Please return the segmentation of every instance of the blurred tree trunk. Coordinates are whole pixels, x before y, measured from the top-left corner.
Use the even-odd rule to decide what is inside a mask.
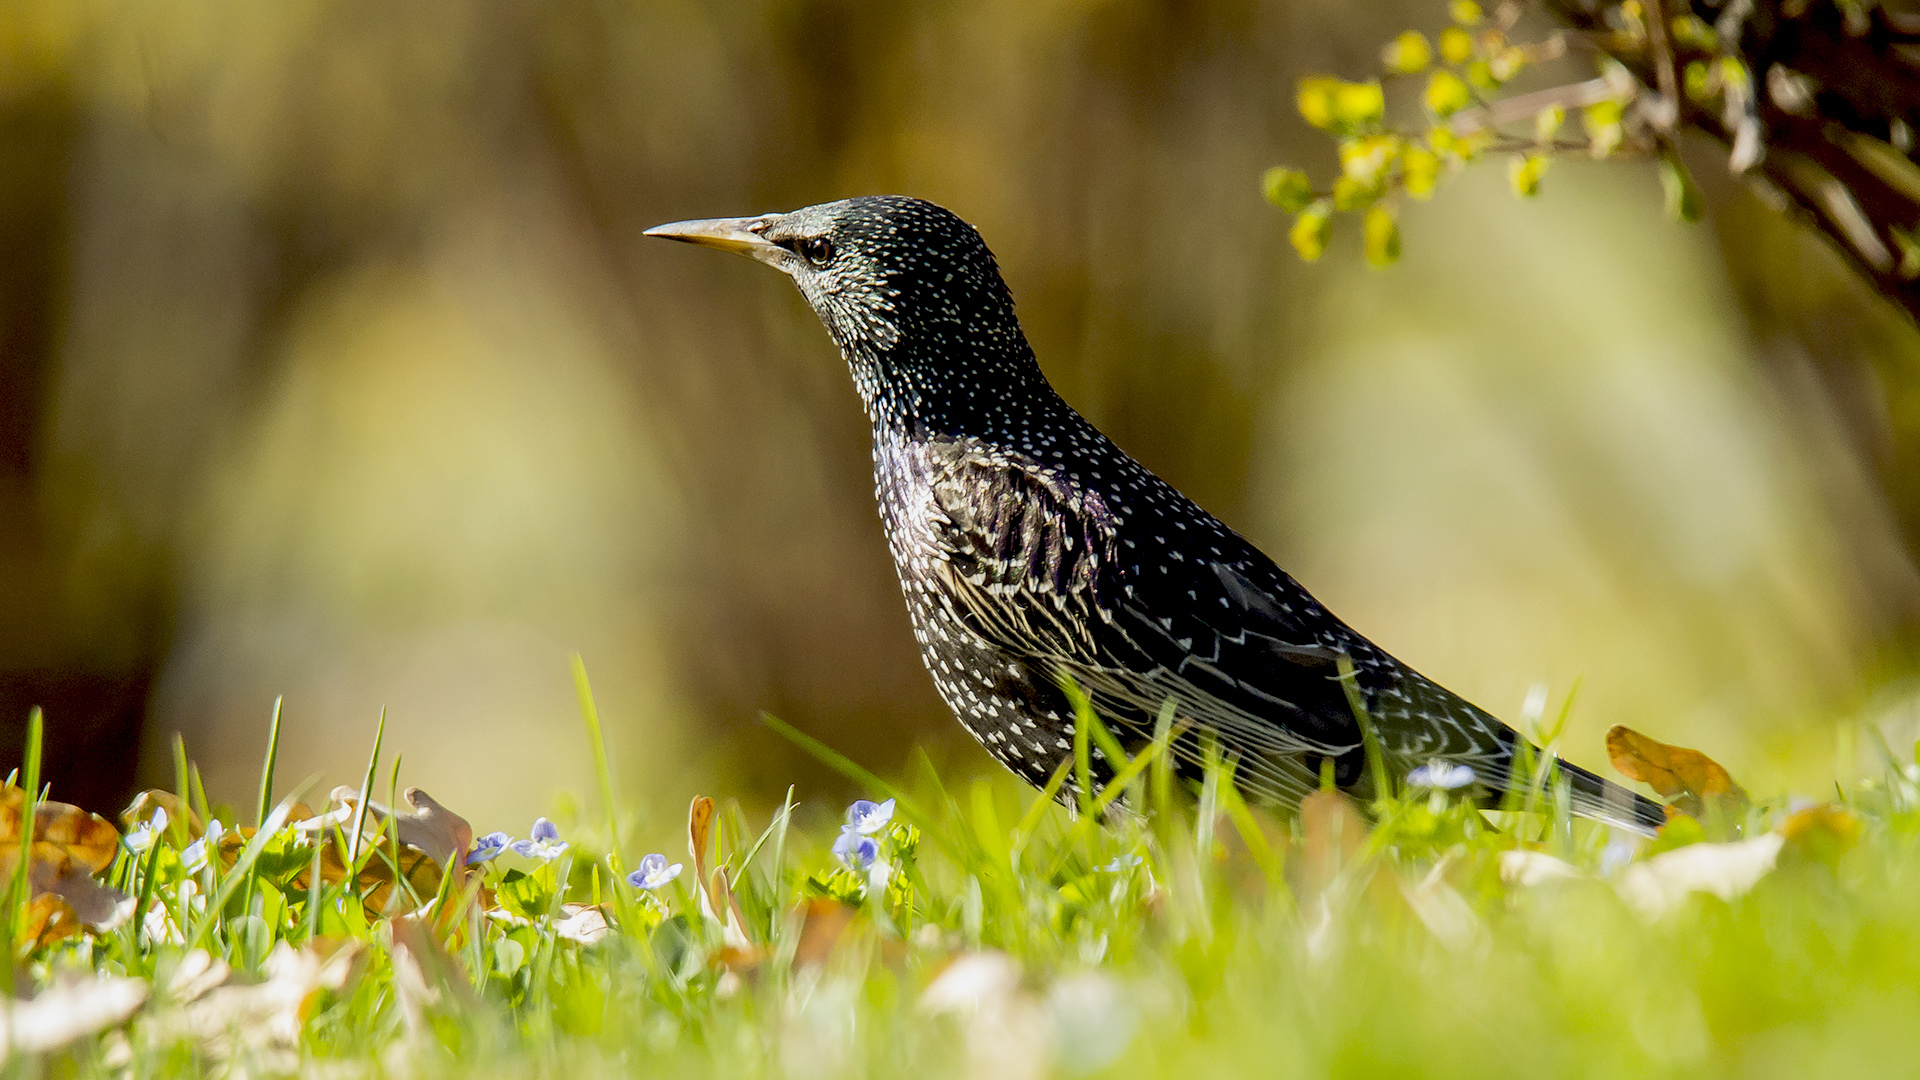
[[[1865,0],[1705,0],[1693,12],[1711,24],[1719,40],[1717,52],[1689,47],[1667,32],[1670,19],[1686,11],[1676,0],[1643,0],[1649,31],[1643,35],[1618,33],[1618,5],[1592,0],[1544,0],[1548,10],[1629,68],[1645,87],[1642,103],[1658,127],[1663,112],[1670,128],[1687,127],[1713,135],[1730,147],[1729,166],[1754,184],[1768,201],[1808,222],[1834,244],[1856,270],[1911,317],[1920,319],[1920,165],[1915,164],[1916,130],[1920,130],[1920,13],[1895,11]],[[1687,94],[1684,73],[1688,63],[1723,63],[1731,59],[1745,69],[1713,100]]]

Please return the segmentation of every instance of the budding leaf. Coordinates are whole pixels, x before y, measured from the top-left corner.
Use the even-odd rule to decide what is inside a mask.
[[[1548,106],[1537,113],[1535,117],[1535,139],[1542,144],[1551,142],[1565,121],[1565,112],[1560,106]]]
[[[1431,198],[1437,181],[1440,163],[1437,154],[1422,147],[1415,146],[1407,148],[1402,155],[1402,183],[1409,196],[1422,201]]]
[[[1298,214],[1288,237],[1304,261],[1317,261],[1325,251],[1330,231],[1331,204],[1325,199],[1316,201]]]
[[[1509,164],[1509,180],[1515,194],[1521,197],[1530,198],[1538,194],[1541,177],[1548,166],[1550,160],[1544,155],[1535,153],[1515,158]]]
[[[1304,171],[1282,167],[1275,167],[1267,170],[1263,176],[1262,183],[1265,199],[1282,210],[1292,213],[1297,213],[1306,208],[1314,199],[1310,180]]]
[[[1413,74],[1425,69],[1432,60],[1432,49],[1426,37],[1418,31],[1408,29],[1383,48],[1382,61],[1385,68],[1395,74]]]
[[[1399,137],[1390,135],[1374,135],[1340,141],[1338,152],[1344,176],[1367,186],[1378,186],[1384,173],[1398,154],[1401,144]]]
[[[1384,206],[1376,206],[1368,211],[1363,224],[1364,250],[1368,261],[1374,266],[1387,266],[1398,260],[1400,252],[1400,238],[1395,215]]]
[[[1383,88],[1378,82],[1362,83],[1341,83],[1334,96],[1334,115],[1339,123],[1350,129],[1360,129],[1374,126],[1384,120],[1385,104]]]
[[[1298,83],[1296,102],[1299,113],[1311,126],[1330,131],[1335,125],[1334,98],[1341,80],[1326,76],[1309,76]]]
[[[1438,117],[1445,118],[1471,105],[1473,100],[1471,92],[1465,83],[1451,71],[1437,70],[1430,76],[1425,93],[1425,103],[1429,110]]]
[[[1344,212],[1356,212],[1370,206],[1385,193],[1381,184],[1364,182],[1344,175],[1334,182],[1332,196],[1334,209]]]
[[[1582,123],[1590,141],[1590,153],[1595,159],[1605,158],[1624,141],[1624,128],[1622,122],[1623,109],[1620,101],[1608,99],[1586,107],[1582,115]]]
[[[1704,196],[1692,180],[1685,167],[1674,154],[1662,154],[1659,165],[1660,176],[1665,195],[1666,210],[1669,216],[1679,221],[1691,223],[1701,221],[1705,212]]]
[[[1494,91],[1499,89],[1500,81],[1493,72],[1490,64],[1483,60],[1477,60],[1467,64],[1463,69],[1467,82],[1473,86],[1484,91]]]

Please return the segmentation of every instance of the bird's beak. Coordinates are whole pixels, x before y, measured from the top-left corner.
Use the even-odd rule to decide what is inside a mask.
[[[791,252],[762,238],[759,231],[781,214],[765,214],[756,217],[690,220],[659,225],[645,230],[645,236],[666,238],[738,253],[781,267],[793,256]]]

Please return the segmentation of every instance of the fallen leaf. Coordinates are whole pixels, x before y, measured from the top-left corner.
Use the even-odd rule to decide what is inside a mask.
[[[707,868],[707,846],[715,810],[713,798],[697,795],[690,804],[688,826],[689,848],[695,871],[695,880],[700,886],[696,891],[702,913],[721,925],[726,949],[747,963],[728,965],[735,967],[757,964],[760,953],[745,933],[744,913],[735,899],[722,867],[715,867],[709,875]]]
[[[237,1043],[252,1047],[297,1047],[304,1024],[316,1010],[323,993],[341,991],[358,976],[365,950],[363,942],[317,939],[297,950],[284,941],[277,944],[262,965],[268,979],[258,984],[225,984],[206,991],[182,1009],[175,1021],[184,1033],[199,1040],[215,1057],[231,1057]]]
[[[35,804],[31,856],[27,870],[32,896],[29,909],[30,930],[19,943],[30,950],[72,935],[84,927],[100,933],[116,928],[131,912],[133,900],[125,894],[97,883],[92,876],[111,865],[119,849],[119,833],[106,819],[66,803],[41,801]],[[0,789],[0,880],[10,880],[19,867],[26,798],[23,789],[10,785]]]
[[[561,905],[561,917],[554,921],[553,930],[558,937],[586,946],[591,946],[603,938],[611,929],[604,907],[570,902]]]
[[[58,1050],[81,1038],[96,1034],[126,1020],[145,1002],[149,991],[148,983],[138,978],[96,977],[60,982],[30,1000],[10,1003],[0,1010],[0,1062],[14,1053],[31,1054]]]
[[[1682,811],[1697,818],[1703,817],[1710,805],[1723,813],[1736,813],[1747,806],[1748,797],[1723,767],[1699,751],[1665,744],[1623,726],[1615,726],[1607,732],[1605,740],[1609,757],[1615,769],[1627,777],[1647,783],[1663,798],[1673,799]]]
[[[197,839],[205,833],[203,824],[182,799],[175,793],[157,789],[150,789],[137,794],[119,816],[128,829],[150,820],[155,809],[165,809],[170,824],[183,825],[188,840]]]
[[[1659,854],[1641,862],[1631,864],[1622,872],[1617,887],[1623,899],[1642,916],[1652,921],[1677,908],[1693,893],[1707,893],[1728,901],[1741,896],[1774,869],[1785,840],[1780,832],[1770,832],[1754,838],[1727,843],[1698,843]]]
[[[1304,798],[1299,809],[1303,836],[1301,859],[1289,861],[1289,870],[1296,870],[1295,890],[1300,895],[1318,895],[1330,885],[1340,872],[1358,856],[1369,830],[1368,824],[1348,797],[1338,792],[1317,791]]]
[[[60,874],[76,866],[90,874],[102,871],[111,864],[118,850],[119,833],[106,819],[66,803],[42,801],[35,804],[31,860],[35,867],[45,866]],[[8,785],[0,789],[0,875],[11,875],[19,863],[26,796],[20,787]]]
[[[851,922],[854,910],[851,906],[831,897],[815,897],[795,909],[800,922],[800,931],[793,958],[794,966],[800,967],[824,964]]]
[[[1543,852],[1516,849],[1502,852],[1499,861],[1499,870],[1502,883],[1510,887],[1532,888],[1554,881],[1575,879],[1584,876],[1580,870],[1572,864]]]
[[[1844,808],[1832,803],[1804,808],[1791,814],[1778,826],[1788,851],[1798,856],[1832,865],[1858,841],[1862,828],[1859,818]]]

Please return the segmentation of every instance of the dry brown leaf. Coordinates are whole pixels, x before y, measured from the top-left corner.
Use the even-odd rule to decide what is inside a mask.
[[[172,792],[158,789],[150,789],[137,794],[120,815],[122,822],[130,829],[151,819],[156,809],[165,809],[170,823],[183,823],[189,841],[200,838],[204,833],[204,825],[181,797]]]
[[[1609,758],[1615,769],[1627,777],[1647,783],[1663,798],[1674,799],[1681,810],[1697,818],[1703,818],[1709,805],[1717,806],[1722,812],[1736,812],[1746,807],[1748,796],[1723,767],[1699,751],[1665,744],[1623,726],[1615,726],[1608,731],[1605,738]]]
[[[612,928],[604,907],[574,902],[563,903],[560,909],[561,917],[554,921],[553,928],[558,937],[589,947],[602,939]]]
[[[1831,803],[1806,808],[1790,814],[1778,827],[1788,849],[1798,856],[1832,864],[1858,841],[1862,828],[1861,820],[1843,807]]]
[[[1338,792],[1316,791],[1301,801],[1300,813],[1303,836],[1301,858],[1289,861],[1289,869],[1297,876],[1294,883],[1297,895],[1319,895],[1361,850],[1369,830],[1367,823],[1348,797]]]
[[[689,849],[699,887],[696,891],[702,912],[722,925],[726,947],[742,955],[752,954],[754,963],[758,963],[758,952],[745,933],[744,913],[734,898],[723,868],[715,866],[710,874],[707,868],[707,848],[715,811],[714,800],[706,796],[696,796],[690,803],[688,825]]]
[[[12,1003],[0,1009],[0,1061],[8,1061],[15,1052],[26,1054],[56,1051],[83,1037],[93,1035],[128,1019],[145,1001],[149,993],[148,983],[138,978],[94,977],[60,981],[30,1000]]]
[[[418,906],[431,903],[438,894],[443,876],[440,866],[427,852],[404,844],[399,851],[399,867],[411,889],[411,895],[403,889],[396,898],[392,843],[387,841],[368,853],[355,882],[365,910],[370,914],[399,914],[413,911]],[[321,880],[326,885],[337,885],[347,877],[347,867],[338,845],[329,837],[315,837],[321,857]],[[252,826],[244,826],[224,831],[219,840],[219,855],[226,868],[234,866],[244,846],[258,832]],[[309,889],[308,870],[301,870],[287,882],[287,888],[297,894]],[[421,905],[414,904],[413,896],[418,896]]]
[[[1785,839],[1779,832],[1769,832],[1755,838],[1727,843],[1700,842],[1656,855],[1642,862],[1630,864],[1621,874],[1617,887],[1623,899],[1646,919],[1653,920],[1678,907],[1693,893],[1708,893],[1729,901],[1746,893],[1775,867]]]
[[[852,921],[854,908],[832,897],[815,897],[795,909],[795,914],[801,923],[799,936],[793,958],[794,966],[800,967],[824,964]]]
[[[76,867],[91,875],[109,867],[118,851],[119,833],[106,819],[67,803],[44,801],[35,804],[31,861],[36,871],[45,866],[58,875]],[[0,787],[0,875],[11,875],[18,866],[26,793],[15,785]]]
[[[714,802],[712,798],[703,795],[694,797],[690,804],[688,824],[689,849],[695,872],[695,880],[703,885],[707,882],[706,853],[708,836],[714,812]]]

